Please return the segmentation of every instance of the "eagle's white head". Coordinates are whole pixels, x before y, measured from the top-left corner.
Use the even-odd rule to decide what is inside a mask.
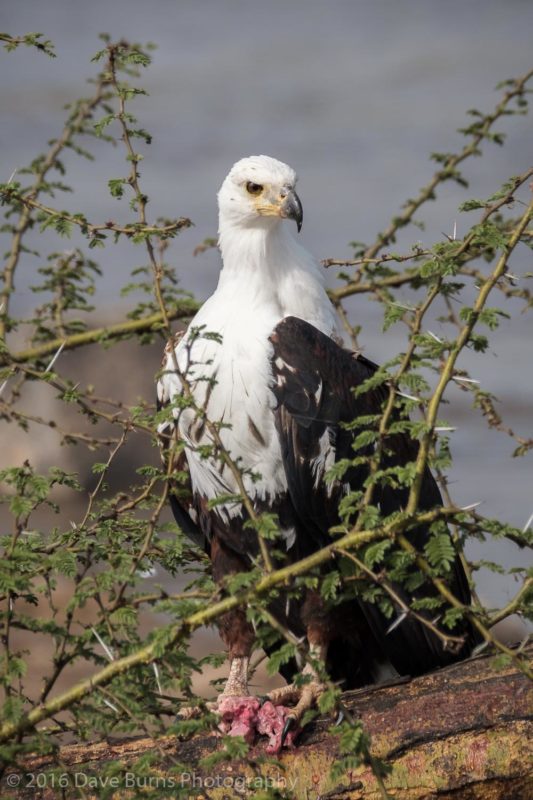
[[[339,328],[335,311],[325,290],[324,272],[315,259],[301,244],[292,226],[285,224],[285,220],[295,220],[299,232],[302,222],[302,207],[295,188],[297,178],[294,170],[284,163],[268,156],[260,155],[241,159],[234,165],[225,179],[218,194],[219,212],[219,243],[222,259],[222,266],[216,292],[201,309],[194,324],[206,324],[209,330],[225,330],[227,343],[229,326],[236,330],[240,348],[248,348],[251,341],[264,342],[277,322],[285,316],[296,316],[309,322],[328,335],[338,335]]]
[[[221,235],[227,227],[271,229],[278,226],[281,219],[294,219],[300,232],[303,216],[301,203],[295,190],[297,175],[291,167],[271,157],[261,155],[244,158],[236,162],[225,179],[218,194],[219,214],[219,230]]]

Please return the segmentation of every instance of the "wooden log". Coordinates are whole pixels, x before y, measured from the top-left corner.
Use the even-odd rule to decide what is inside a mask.
[[[533,799],[533,695],[530,681],[511,664],[495,671],[490,656],[482,656],[412,680],[343,694],[345,704],[372,736],[371,754],[388,761],[393,770],[384,783],[390,796],[396,800],[525,800]],[[201,760],[223,746],[217,736],[197,736],[185,742],[169,736],[156,740],[145,738],[62,747],[56,756],[36,756],[25,759],[22,772],[6,772],[0,784],[2,798],[53,800],[57,797],[76,797],[81,787],[85,797],[100,798],[104,792],[105,768],[112,762],[120,762],[123,770],[115,774],[116,798],[138,797],[141,786],[130,771],[139,758],[151,752],[158,756],[144,786],[154,788],[156,797],[176,797],[180,786],[190,790],[185,796],[205,800],[257,797],[260,782],[285,790],[284,797],[300,800],[378,800],[382,797],[370,767],[362,765],[335,782],[330,778],[330,769],[339,757],[338,738],[329,732],[333,719],[319,718],[304,731],[296,748],[282,752],[278,765],[263,761],[264,744],[258,741],[245,761],[223,761],[208,771],[200,766]],[[58,778],[40,779],[41,787],[26,776],[44,775],[60,763],[59,773],[68,775],[69,788],[60,787]],[[185,767],[176,773],[171,768],[177,762]]]

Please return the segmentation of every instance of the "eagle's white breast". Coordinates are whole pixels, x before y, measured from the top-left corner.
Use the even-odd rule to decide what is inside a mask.
[[[232,220],[225,220],[221,203],[220,240],[223,264],[217,289],[196,315],[175,350],[175,358],[192,389],[196,405],[206,411],[209,421],[225,423],[220,433],[223,444],[232,459],[243,472],[243,481],[250,498],[272,499],[286,490],[286,479],[282,464],[280,448],[274,424],[271,361],[273,348],[268,338],[279,321],[288,315],[303,318],[330,336],[338,330],[336,316],[325,290],[321,270],[316,262],[299,244],[280,219],[269,225],[241,225]],[[231,470],[215,459],[202,457],[197,446],[212,442],[212,435],[193,410],[176,411],[179,436],[187,443],[187,455],[193,490],[211,500],[225,493],[239,493]],[[160,400],[167,401],[182,392],[182,385],[175,371],[174,357],[169,353],[158,387]],[[231,516],[241,511],[240,504],[218,506],[219,514]]]

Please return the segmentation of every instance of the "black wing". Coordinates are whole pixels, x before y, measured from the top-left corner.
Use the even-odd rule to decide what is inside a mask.
[[[301,556],[332,541],[328,529],[339,523],[338,506],[346,489],[359,490],[368,475],[366,465],[350,468],[340,481],[328,485],[324,476],[330,466],[341,459],[354,457],[352,432],[341,425],[363,415],[380,413],[389,389],[381,386],[356,397],[352,390],[373,375],[377,367],[365,358],[340,347],[335,341],[301,319],[289,317],[277,325],[271,337],[273,348],[272,364],[277,405],[275,413],[290,496],[299,520],[298,551]],[[467,622],[461,621],[452,633],[467,637],[460,654],[444,650],[440,639],[414,618],[408,617],[387,635],[390,623],[374,604],[358,601],[358,605],[383,652],[401,674],[417,674],[465,656],[469,651],[475,638]],[[418,445],[405,434],[395,434],[386,440],[387,455],[381,460],[384,467],[403,465],[416,459]],[[378,503],[383,517],[401,509],[407,503],[408,489],[394,489],[388,486],[376,486],[374,503]],[[467,605],[470,601],[470,590],[458,555],[453,565],[449,584],[456,597]],[[420,508],[429,509],[442,503],[440,492],[430,471],[426,469],[420,499]],[[408,534],[416,549],[422,549],[428,537],[427,529],[419,528]],[[416,593],[426,596],[433,592],[433,587],[425,585]],[[370,444],[358,453],[369,455],[372,451]],[[397,585],[396,590],[408,602],[408,595]]]

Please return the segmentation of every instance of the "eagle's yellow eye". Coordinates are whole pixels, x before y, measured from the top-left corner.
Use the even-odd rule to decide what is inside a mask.
[[[258,195],[262,192],[263,188],[263,186],[250,181],[246,183],[246,188],[248,192],[249,193],[253,195]]]

